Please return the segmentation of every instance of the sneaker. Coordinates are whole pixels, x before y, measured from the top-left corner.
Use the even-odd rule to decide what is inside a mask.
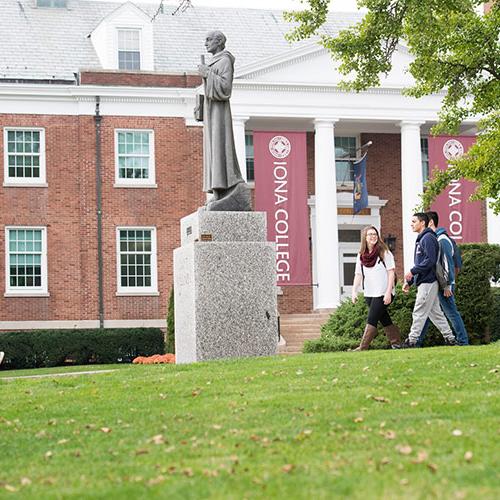
[[[4,358],[4,352],[0,351],[0,364],[1,364]]]
[[[409,337],[405,339],[401,346],[401,348],[405,349],[410,348],[416,348],[418,343],[410,341]]]
[[[396,344],[391,344],[391,349],[401,349],[402,347],[402,345],[398,343],[394,343]]]
[[[458,345],[457,341],[455,337],[447,337],[449,338],[445,338],[445,345],[450,346],[456,346]]]

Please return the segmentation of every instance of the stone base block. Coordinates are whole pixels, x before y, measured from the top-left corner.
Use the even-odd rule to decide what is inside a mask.
[[[174,283],[175,301],[176,363],[185,363],[215,359],[274,355],[277,350],[278,337],[275,262],[274,244],[265,242],[197,242],[174,250]]]

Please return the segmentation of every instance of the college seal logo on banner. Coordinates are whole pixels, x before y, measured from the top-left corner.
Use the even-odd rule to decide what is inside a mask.
[[[274,136],[269,143],[269,150],[272,155],[276,158],[281,159],[285,158],[290,155],[291,150],[291,146],[290,142],[286,137],[282,136]]]
[[[455,139],[450,139],[444,144],[443,149],[443,153],[447,160],[451,160],[456,159],[460,157],[464,154],[464,148],[461,142]]]

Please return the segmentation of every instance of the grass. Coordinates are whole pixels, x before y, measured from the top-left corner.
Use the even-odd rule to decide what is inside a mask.
[[[435,498],[500,499],[498,446],[500,405],[499,390],[499,344],[480,347],[320,354],[240,360],[178,366],[168,365],[147,366],[125,365],[99,367],[116,372],[56,378],[53,374],[67,369],[22,371],[26,374],[50,374],[48,378],[4,380],[20,372],[0,372],[0,498],[232,498],[391,498],[420,499]]]

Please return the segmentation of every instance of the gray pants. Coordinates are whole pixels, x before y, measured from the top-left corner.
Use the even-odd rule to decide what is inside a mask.
[[[411,329],[408,338],[411,343],[416,343],[419,338],[427,318],[429,318],[442,334],[445,339],[453,340],[454,336],[444,314],[441,309],[438,298],[438,281],[431,283],[423,283],[418,286],[416,300],[412,317],[413,319]]]

